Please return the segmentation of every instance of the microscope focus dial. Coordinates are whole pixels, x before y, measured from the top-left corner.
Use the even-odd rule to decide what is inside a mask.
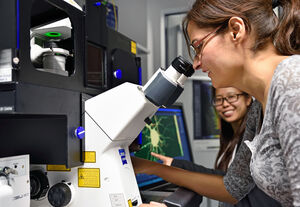
[[[72,198],[74,197],[74,189],[73,185],[69,182],[60,182],[62,183],[58,183],[51,187],[48,193],[48,200],[51,205],[55,207],[62,207],[66,206],[72,202]]]

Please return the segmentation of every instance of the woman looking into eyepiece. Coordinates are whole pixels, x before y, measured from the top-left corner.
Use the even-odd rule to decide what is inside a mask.
[[[247,125],[239,151],[224,177],[192,172],[163,165],[153,164],[143,160],[133,159],[136,173],[142,172],[157,175],[168,181],[190,189],[200,194],[214,199],[231,203],[236,203],[251,191],[255,184],[267,194],[277,200],[284,206],[300,206],[300,90],[300,0],[279,0],[278,4],[282,7],[282,14],[280,18],[275,15],[272,8],[273,0],[196,0],[192,8],[188,13],[183,23],[187,42],[194,51],[193,64],[195,70],[202,69],[203,72],[207,72],[215,88],[228,87],[234,87],[255,97],[256,101],[252,105],[247,121]]]

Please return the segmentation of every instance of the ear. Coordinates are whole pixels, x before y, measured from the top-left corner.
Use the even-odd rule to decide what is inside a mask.
[[[252,102],[252,97],[253,96],[249,95],[247,96],[246,97],[246,104],[248,108],[251,104]]]
[[[246,27],[242,18],[238,17],[231,17],[228,23],[228,27],[230,35],[232,41],[237,42],[239,42],[245,38],[246,34]]]

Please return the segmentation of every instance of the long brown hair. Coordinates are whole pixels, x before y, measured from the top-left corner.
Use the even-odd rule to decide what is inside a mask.
[[[264,49],[268,41],[272,40],[278,52],[283,55],[287,55],[300,54],[300,0],[278,0],[279,4],[282,9],[280,13],[280,18],[277,17],[274,12],[272,6],[272,0],[196,0],[192,8],[184,19],[182,24],[187,45],[189,45],[189,39],[187,33],[188,22],[193,21],[201,28],[217,27],[225,24],[226,25],[231,17],[236,16],[242,18],[246,27],[246,31],[250,34],[253,30],[255,37],[255,42],[251,49],[255,52],[259,50]],[[221,30],[219,32],[223,32],[226,30]]]
[[[221,126],[220,135],[220,149],[217,155],[217,157],[215,163],[215,169],[219,169],[225,172],[227,171],[228,167],[229,164],[232,158],[235,147],[235,146],[239,145],[242,139],[246,126],[246,114],[244,115],[242,119],[238,128],[237,132],[234,132],[234,131],[231,124],[222,119],[220,119],[220,128]],[[212,91],[213,97],[215,97],[216,91],[214,87],[212,87]],[[244,93],[245,98],[250,96],[246,93]],[[221,161],[220,159],[219,163],[218,161],[222,155]],[[250,107],[249,105],[248,110]]]

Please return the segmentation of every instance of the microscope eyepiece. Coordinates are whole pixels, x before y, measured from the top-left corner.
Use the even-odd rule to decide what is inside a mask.
[[[185,69],[187,70],[184,72],[184,74],[186,77],[191,77],[194,73],[195,71],[192,65],[193,64],[189,64]]]
[[[173,67],[174,68],[180,73],[186,75],[188,77],[190,77],[194,72],[194,68],[193,70],[192,64],[183,57],[181,56],[179,56],[173,60],[171,64]]]

